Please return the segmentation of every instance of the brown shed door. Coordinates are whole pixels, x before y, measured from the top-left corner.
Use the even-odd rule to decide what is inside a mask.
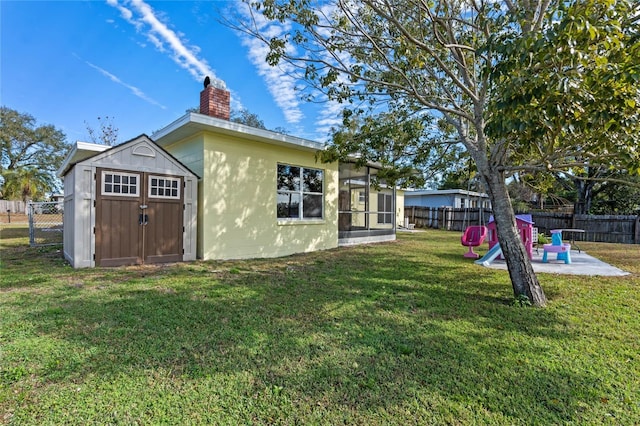
[[[147,206],[145,220],[143,227],[144,234],[143,243],[144,263],[173,262],[182,260],[183,240],[183,179],[179,177],[145,174],[146,192],[145,202]]]
[[[96,210],[96,266],[114,266],[130,264],[182,261],[183,227],[183,179],[180,177],[102,169],[98,169],[96,179],[97,183]]]

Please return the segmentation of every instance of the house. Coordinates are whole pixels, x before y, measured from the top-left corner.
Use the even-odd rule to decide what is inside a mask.
[[[341,245],[394,240],[397,222],[404,217],[403,204],[396,201],[400,191],[384,185],[371,185],[380,166],[373,164],[358,168],[352,163],[321,163],[316,154],[326,147],[321,143],[252,127],[229,121],[229,91],[209,84],[200,94],[200,113],[188,113],[153,135],[154,141],[200,177],[198,200],[197,257],[203,259],[230,259],[283,256],[292,254],[333,248]]]
[[[223,88],[210,85],[200,93],[200,113],[188,113],[154,134],[152,139],[144,135],[112,148],[79,142],[69,154],[58,174],[64,178],[65,198],[64,254],[74,267],[108,266],[175,261],[274,257],[333,248],[343,245],[396,240],[396,223],[404,217],[403,192],[375,177],[381,167],[373,163],[357,168],[355,163],[321,163],[316,156],[326,146],[321,143],[252,127],[229,121],[231,95]]]
[[[52,202],[62,202],[64,199],[64,194],[54,193],[49,197],[49,201]]]
[[[141,136],[114,147],[81,142],[77,142],[65,158],[58,172],[64,183],[63,254],[74,268],[196,260],[196,221],[198,176],[145,135]]]
[[[410,207],[414,206],[419,207],[424,207],[439,208],[443,207],[458,208],[476,208],[480,207],[490,209],[491,203],[488,194],[459,189],[451,189],[449,190],[420,190],[406,191],[404,195],[404,207]]]

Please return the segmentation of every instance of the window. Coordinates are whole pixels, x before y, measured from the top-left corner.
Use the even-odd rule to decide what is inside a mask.
[[[364,204],[366,200],[366,195],[365,191],[359,191],[359,202],[360,204]]]
[[[323,219],[323,188],[324,174],[322,170],[301,167],[282,164],[278,164],[277,169],[277,218],[300,219]]]
[[[180,179],[162,176],[149,176],[149,197],[158,198],[180,199]]]
[[[378,224],[392,224],[393,215],[392,196],[391,194],[378,193]]]
[[[134,174],[118,172],[104,171],[102,173],[102,195],[125,196],[135,197],[139,196],[139,187],[140,179],[138,174]]]

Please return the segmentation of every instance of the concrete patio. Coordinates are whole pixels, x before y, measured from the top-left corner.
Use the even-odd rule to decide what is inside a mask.
[[[542,263],[543,250],[541,248],[538,253],[534,250],[532,262],[533,269],[537,273],[548,273],[577,275],[600,276],[624,276],[629,275],[629,273],[606,263],[582,251],[571,250],[571,264],[565,264],[563,260],[556,260],[556,253],[549,253],[548,258],[548,263]],[[485,267],[496,269],[502,269],[506,270],[507,266],[505,260],[495,260]]]

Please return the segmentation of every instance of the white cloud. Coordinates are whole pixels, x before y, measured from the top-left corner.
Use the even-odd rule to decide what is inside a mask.
[[[299,88],[305,84],[301,70],[288,63],[282,63],[275,67],[268,65],[265,60],[266,56],[269,52],[269,47],[262,41],[244,33],[238,33],[242,43],[248,50],[248,57],[260,75],[264,80],[275,102],[282,109],[288,124],[298,124],[304,117],[301,104]],[[315,118],[315,137],[324,140],[331,129],[341,124],[343,105],[337,102],[328,100],[325,96],[318,94],[320,102],[318,108],[313,109],[319,112]],[[235,2],[236,12],[240,13],[246,22],[254,22],[256,29],[267,39],[280,36],[291,31],[291,24],[268,20],[259,12],[251,14],[246,3]],[[336,7],[331,5],[319,10],[321,21],[332,15]],[[329,62],[334,60],[327,54],[321,55],[323,59]],[[287,47],[289,53],[295,53],[294,47],[290,43]],[[339,81],[348,85],[346,76],[340,76]],[[350,59],[346,56],[340,58],[348,63]]]
[[[265,60],[269,48],[263,41],[243,33],[238,33],[242,43],[248,50],[247,56],[265,82],[268,89],[275,102],[283,112],[287,123],[292,124],[298,123],[305,117],[300,108],[297,86],[298,82],[293,65],[283,63],[275,67],[270,66]],[[269,38],[278,36],[289,30],[289,25],[268,21],[260,14],[255,14],[257,28]],[[247,4],[235,2],[239,12],[249,19],[249,12]]]
[[[215,84],[221,87],[226,87],[225,83],[217,77],[205,59],[198,57],[200,50],[199,46],[190,46],[182,33],[177,33],[167,26],[154,11],[150,5],[141,0],[124,0],[120,2],[116,0],[107,0],[108,4],[118,9],[122,17],[130,23],[152,43],[158,51],[167,55],[177,64],[188,72],[196,81],[202,81],[205,76],[209,76]]]
[[[166,51],[162,43],[156,36],[152,34],[148,34],[147,37],[150,42],[156,47],[156,49],[162,53],[165,53]]]
[[[106,0],[109,5],[118,9],[123,19],[135,26],[139,31],[139,24],[135,22],[132,18],[133,17],[133,13],[128,9],[122,5],[118,3],[118,0]]]
[[[136,96],[151,104],[159,107],[166,110],[166,107],[148,96],[146,94],[136,87],[126,83],[121,80],[115,75],[96,65],[91,63],[92,62],[85,61],[86,64],[92,68],[98,71],[102,74],[107,77],[112,81],[128,89]]]
[[[248,48],[248,55],[249,59],[255,67],[258,73],[264,80],[269,91],[273,98],[275,103],[281,108],[287,122],[291,124],[296,123],[302,120],[303,115],[299,107],[298,95],[296,89],[297,79],[287,73],[286,66],[273,67],[267,64],[264,58],[268,51],[268,47],[258,39],[249,37],[242,37],[241,43]]]
[[[323,105],[324,107],[321,111],[318,118],[315,123],[316,125],[316,131],[322,136],[326,136],[330,132],[332,128],[335,128],[342,124],[342,111],[345,106],[335,101],[331,101],[327,100]]]

